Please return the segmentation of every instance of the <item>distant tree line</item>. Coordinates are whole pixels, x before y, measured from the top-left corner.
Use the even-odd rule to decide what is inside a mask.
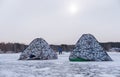
[[[0,42],[0,51],[4,53],[11,52],[17,53],[23,51],[27,46],[28,45],[17,43],[6,43],[2,42],[1,44]]]
[[[100,43],[102,47],[106,50],[108,50],[112,48],[120,48],[120,42],[108,42],[104,43]]]
[[[29,46],[24,44],[18,43],[6,43],[2,42],[1,44],[0,42],[0,52],[5,53],[9,53],[7,52],[12,53],[16,53],[24,51],[24,50]],[[68,52],[73,50],[75,46],[76,45],[72,45],[63,44],[59,45],[50,45],[50,46],[53,50],[57,52],[59,47],[61,47],[63,51],[64,51]],[[108,50],[112,48],[120,48],[120,42],[109,42],[105,43],[100,43],[101,46],[106,50]]]
[[[62,50],[68,52],[73,50],[74,49],[74,45],[60,44],[62,45],[50,45],[50,46],[53,50],[57,52],[58,50],[58,48],[62,48]]]

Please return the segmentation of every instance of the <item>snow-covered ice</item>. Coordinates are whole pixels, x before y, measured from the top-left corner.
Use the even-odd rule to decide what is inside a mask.
[[[114,61],[100,62],[71,62],[69,61],[69,57],[70,53],[65,53],[65,52],[61,55],[59,55],[57,60],[32,60],[24,61],[18,60],[20,55],[21,54],[0,54],[0,77],[120,77],[120,53],[116,52],[110,52],[108,53],[113,60]]]

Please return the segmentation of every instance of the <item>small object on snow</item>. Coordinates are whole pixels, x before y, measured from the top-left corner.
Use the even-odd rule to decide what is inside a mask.
[[[71,53],[69,57],[69,60],[72,61],[112,61],[112,60],[106,52],[101,46],[94,36],[90,34],[83,34],[82,36],[78,41],[75,46],[75,48]]]
[[[41,38],[37,38],[33,40],[29,45],[21,54],[19,59],[22,60],[46,60],[53,59],[57,59],[58,57],[55,51],[52,50],[54,49],[51,49],[47,42]]]

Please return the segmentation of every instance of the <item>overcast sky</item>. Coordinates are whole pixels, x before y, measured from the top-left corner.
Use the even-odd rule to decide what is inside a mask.
[[[93,34],[100,42],[107,42],[111,41],[116,42],[120,41],[120,0],[0,0],[0,42],[17,42],[22,43],[29,44],[33,39],[41,37],[45,39],[48,43],[53,44],[75,44],[82,34],[87,33]]]

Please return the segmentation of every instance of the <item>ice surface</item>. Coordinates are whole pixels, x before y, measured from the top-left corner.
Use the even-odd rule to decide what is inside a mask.
[[[114,61],[108,62],[71,62],[69,61],[69,57],[70,53],[66,53],[64,52],[63,54],[58,56],[58,59],[54,60],[34,60],[24,61],[18,60],[19,58],[20,53],[18,54],[0,54],[0,77],[120,77],[120,53],[116,52],[110,52],[108,53],[110,56]]]

